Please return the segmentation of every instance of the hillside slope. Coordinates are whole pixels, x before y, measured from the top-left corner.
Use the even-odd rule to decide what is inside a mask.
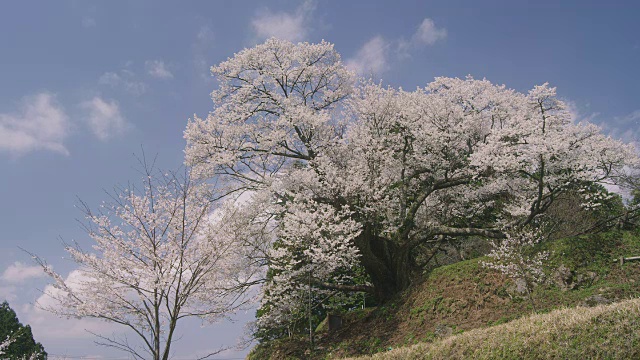
[[[358,357],[357,360],[434,359],[524,359],[640,359],[640,299],[632,299],[608,305],[601,305],[590,308],[581,307],[556,310],[547,314],[538,314],[512,321],[506,324],[483,329],[476,329],[431,343],[423,343],[369,356]]]
[[[486,258],[477,258],[438,268],[424,276],[423,280],[394,300],[380,307],[351,312],[344,315],[344,325],[340,330],[329,333],[322,326],[317,333],[314,349],[310,350],[307,338],[290,338],[259,345],[249,354],[249,359],[274,359],[299,358],[322,359],[372,354],[418,343],[433,343],[457,334],[504,323],[533,313],[533,307],[517,284],[494,271],[485,268],[480,264]],[[559,240],[543,245],[553,253],[548,265],[549,277],[547,283],[537,287],[532,294],[540,313],[568,307],[600,305],[640,297],[640,262],[630,262],[623,265],[613,261],[621,256],[640,256],[640,231],[614,232]]]

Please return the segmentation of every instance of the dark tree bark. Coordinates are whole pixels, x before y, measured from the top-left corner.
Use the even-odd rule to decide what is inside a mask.
[[[374,294],[377,300],[384,303],[396,294],[409,287],[414,264],[408,246],[399,246],[397,242],[375,235],[371,226],[365,226],[364,230],[356,240],[355,243],[361,254],[361,263],[370,277],[374,288]]]

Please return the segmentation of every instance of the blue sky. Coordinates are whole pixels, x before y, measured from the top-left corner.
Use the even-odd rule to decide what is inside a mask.
[[[273,35],[294,41],[331,41],[350,67],[387,84],[408,89],[425,85],[437,76],[463,77],[468,74],[523,91],[547,81],[558,88],[559,95],[567,101],[578,118],[598,123],[612,136],[637,142],[640,135],[640,4],[633,1],[471,1],[219,1],[170,2],[155,1],[99,2],[73,0],[4,2],[0,14],[0,281],[0,299],[7,298],[23,322],[32,324],[35,336],[51,354],[121,358],[123,354],[95,346],[84,328],[102,328],[102,324],[56,319],[33,308],[32,304],[46,284],[20,246],[44,257],[60,272],[67,275],[74,267],[65,257],[61,240],[89,243],[75,219],[82,216],[74,207],[76,196],[95,207],[106,198],[103,190],[138,178],[133,155],[143,146],[148,154],[158,154],[160,167],[172,169],[182,165],[184,142],[182,134],[188,118],[194,114],[205,115],[213,106],[209,95],[216,85],[207,68]],[[219,345],[232,345],[251,314],[244,314],[237,323],[202,328],[198,322],[181,327],[183,336],[176,348],[176,358],[187,359]],[[241,357],[245,353],[228,351],[221,358]]]

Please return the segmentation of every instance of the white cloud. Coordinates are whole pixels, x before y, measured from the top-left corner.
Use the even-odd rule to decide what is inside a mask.
[[[86,318],[80,319],[59,317],[54,314],[28,304],[21,309],[24,315],[21,314],[20,320],[30,325],[35,339],[44,344],[50,343],[59,344],[62,342],[69,344],[75,342],[87,343],[96,337],[91,333],[98,334],[111,335],[115,332],[124,333],[123,328],[119,328],[114,324],[95,319]]]
[[[69,119],[63,108],[56,100],[54,95],[45,92],[32,96],[23,98],[20,110],[16,113],[0,113],[0,151],[5,151],[17,154],[23,154],[37,150],[48,150],[68,155],[69,153],[63,143],[68,134],[70,126]]]
[[[306,38],[309,32],[309,25],[312,18],[312,14],[315,9],[315,3],[308,0],[303,3],[293,12],[272,12],[268,9],[263,10],[254,17],[251,22],[251,26],[257,37],[262,40],[273,37],[294,42],[302,41]]]
[[[42,277],[46,275],[40,266],[35,265],[33,266],[29,266],[23,263],[19,262],[15,262],[7,267],[3,273],[1,277],[2,280],[9,283],[21,283],[29,279]]]
[[[92,100],[86,101],[79,105],[88,112],[87,122],[93,134],[101,140],[105,141],[115,135],[123,133],[129,126],[125,119],[120,112],[120,110],[117,102],[113,101],[106,101],[101,98],[96,96]]]
[[[388,59],[389,43],[380,36],[377,36],[371,39],[360,48],[355,56],[346,62],[346,66],[360,75],[374,74],[379,75],[388,69]]]
[[[63,290],[52,285],[47,285],[42,292],[42,293],[35,303],[37,308],[42,309],[55,309],[59,304],[55,298],[60,297],[66,293]],[[76,269],[69,273],[65,280],[65,284],[72,290],[81,290],[83,283],[90,279],[85,272]]]
[[[447,30],[443,28],[437,28],[433,20],[429,18],[425,18],[419,26],[417,30],[412,37],[412,41],[417,44],[429,45],[433,45],[439,40],[445,39],[447,35]]]
[[[103,85],[107,85],[113,88],[122,88],[129,93],[136,96],[140,96],[146,92],[146,84],[135,80],[135,74],[129,70],[125,69],[120,71],[120,74],[113,72],[107,72],[100,76],[97,84]]]
[[[570,114],[572,122],[576,123],[580,122],[581,115],[577,104],[573,101],[566,99],[564,99],[564,100],[566,107],[566,111]]]
[[[56,309],[59,305],[56,300],[47,294],[59,295],[63,292],[51,285],[47,285],[44,289],[42,295],[36,300],[35,305],[25,304],[20,309],[22,313],[26,314],[24,322],[30,324],[33,330],[35,338],[44,343],[56,339],[68,339],[91,338],[94,336],[89,332],[106,334],[116,331],[122,332],[124,329],[115,324],[88,318],[83,319],[67,318],[61,318],[46,309]],[[80,285],[86,278],[83,272],[75,270],[70,272],[65,281],[69,285],[71,289],[78,289]]]
[[[438,40],[444,40],[447,36],[447,30],[443,28],[437,28],[433,20],[429,18],[425,18],[420,24],[414,34],[410,38],[409,40],[402,38],[397,41],[398,56],[402,59],[411,57],[411,52],[416,49],[426,46],[434,45]]]
[[[163,61],[159,60],[151,60],[145,62],[145,66],[147,70],[148,74],[154,77],[164,79],[173,78],[173,74],[169,71]]]
[[[447,34],[447,30],[443,28],[437,28],[432,19],[425,18],[420,24],[415,32],[409,40],[402,38],[389,41],[379,35],[372,38],[361,47],[355,56],[346,61],[346,65],[360,75],[379,75],[388,70],[390,61],[389,56],[390,48],[392,47],[397,50],[397,58],[404,59],[411,57],[411,51],[424,46],[434,44],[438,41],[446,38]]]
[[[94,27],[97,25],[95,19],[91,17],[83,17],[82,20],[82,26],[85,28],[89,28]]]

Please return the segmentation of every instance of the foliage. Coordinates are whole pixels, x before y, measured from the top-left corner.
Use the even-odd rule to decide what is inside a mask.
[[[291,320],[292,309],[301,309],[302,291],[311,284],[316,294],[329,290],[369,292],[382,302],[410,286],[412,274],[421,269],[423,259],[429,260],[438,243],[453,238],[503,238],[503,230],[534,226],[555,201],[569,191],[580,195],[580,189],[591,184],[618,179],[626,167],[639,163],[633,147],[602,135],[598,126],[574,122],[564,102],[557,98],[556,90],[545,83],[523,94],[485,80],[441,78],[410,92],[365,81],[356,82],[330,43],[296,44],[271,38],[266,43],[242,51],[212,69],[220,85],[212,94],[215,109],[205,118],[191,119],[185,131],[187,162],[199,177],[215,180],[219,197],[236,199],[243,193],[252,194],[247,201],[249,208],[265,210],[247,225],[270,234],[258,236],[271,242],[265,263],[279,271],[266,282],[264,297],[272,323]],[[602,199],[583,195],[581,203],[588,209]],[[363,268],[367,274],[365,282],[356,280],[353,270]]]
[[[584,183],[573,186],[555,200],[544,215],[539,217],[538,226],[550,239],[555,239],[609,230],[618,225],[621,218],[625,214],[626,209],[621,196],[606,190],[602,185],[595,183]]]
[[[22,325],[19,321],[14,310],[8,304],[5,300],[0,306],[0,339],[3,339],[0,343],[0,359],[17,359],[42,360],[47,358],[47,354],[40,343],[36,343],[33,337],[31,329],[29,325]]]
[[[247,282],[254,277],[256,268],[246,260],[250,255],[234,234],[240,232],[229,219],[234,213],[212,213],[207,184],[192,180],[188,169],[183,175],[157,172],[144,161],[142,187],[131,186],[116,189],[109,202],[105,202],[96,214],[83,204],[87,222],[86,229],[90,238],[95,242],[92,253],[82,250],[78,244],[65,248],[80,268],[65,280],[41,259],[36,258],[56,283],[45,293],[57,301],[56,305],[44,308],[61,316],[97,318],[122,325],[138,337],[142,345],[131,344],[126,337],[108,337],[97,334],[99,343],[128,352],[137,359],[168,359],[178,320],[188,317],[198,317],[210,322],[218,321],[233,312],[246,301]]]

